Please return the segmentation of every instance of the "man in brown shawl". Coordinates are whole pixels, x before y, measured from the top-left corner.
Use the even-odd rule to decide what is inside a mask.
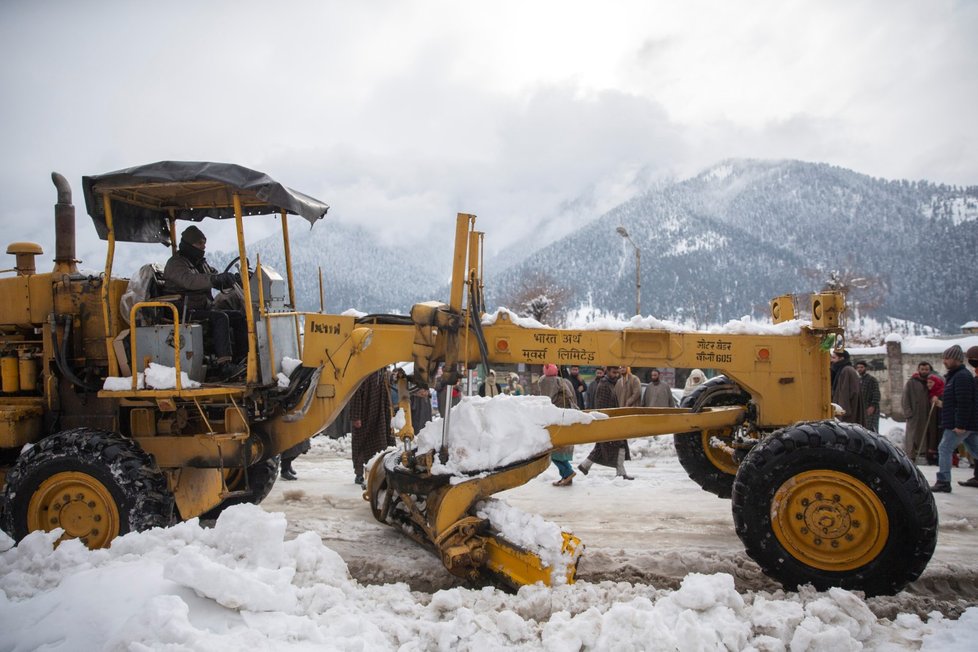
[[[861,382],[859,375],[852,365],[849,352],[843,350],[831,352],[831,401],[843,408],[844,414],[839,417],[841,421],[854,423],[865,426],[865,412],[862,401]]]
[[[917,367],[917,372],[906,382],[902,396],[902,408],[906,422],[905,429],[904,452],[916,463],[913,457],[921,451],[936,450],[939,441],[934,428],[933,436],[929,436],[928,424],[933,412],[926,379],[932,374],[932,366],[927,362],[920,362]]]
[[[624,462],[630,459],[630,453],[626,439],[597,443],[578,469],[587,476],[591,467],[595,463],[605,466],[616,468],[617,475],[627,480],[631,480],[635,478],[627,474],[624,467]],[[615,408],[619,407],[614,385],[619,381],[620,369],[616,366],[608,366],[604,376],[598,383],[595,394],[594,409],[600,409]]]
[[[364,466],[375,454],[394,444],[390,423],[392,418],[388,376],[386,367],[366,377],[350,401],[350,416],[352,428],[352,459],[355,472],[355,484],[364,485]]]

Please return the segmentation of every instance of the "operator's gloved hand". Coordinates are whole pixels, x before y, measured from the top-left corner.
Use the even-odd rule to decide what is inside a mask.
[[[240,278],[237,274],[229,272],[223,272],[212,275],[211,279],[212,287],[219,290],[227,289],[233,287],[237,276],[239,281]]]

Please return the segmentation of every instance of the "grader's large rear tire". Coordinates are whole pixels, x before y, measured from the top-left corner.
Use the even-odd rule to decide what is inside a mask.
[[[201,520],[215,520],[226,509],[234,505],[249,503],[258,505],[268,496],[279,476],[281,457],[277,455],[244,469],[235,469],[227,471],[225,482],[229,490],[236,491],[248,490],[247,494],[226,499],[220,504],[200,516]]]
[[[904,454],[881,437],[857,425],[826,421],[800,424],[774,432],[750,451],[737,473],[732,504],[736,530],[750,556],[769,575],[791,588],[810,583],[821,591],[832,586],[864,591],[868,595],[894,594],[922,574],[936,546],[938,517],[934,499],[923,476]]]
[[[79,428],[51,435],[22,454],[7,476],[3,500],[3,529],[18,541],[32,531],[64,528],[64,538],[78,538],[91,549],[106,547],[118,535],[170,525],[174,514],[174,500],[163,474],[154,464],[151,458],[130,439],[118,434],[86,428]]]
[[[732,452],[731,446],[735,433],[735,429],[722,429],[674,434],[674,443],[680,463],[691,478],[705,490],[723,498],[731,498],[734,480],[739,465]],[[723,375],[708,380],[681,401],[680,407],[690,408],[697,412],[710,407],[738,405],[746,405],[750,399],[749,395]]]

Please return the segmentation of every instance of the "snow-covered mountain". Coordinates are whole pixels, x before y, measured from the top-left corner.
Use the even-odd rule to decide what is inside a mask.
[[[748,314],[767,316],[769,298],[785,293],[805,294],[822,288],[833,270],[856,286],[850,297],[859,311],[885,325],[888,320],[903,320],[955,332],[960,324],[978,318],[978,265],[972,262],[978,247],[978,186],[963,188],[931,183],[878,179],[830,165],[790,161],[727,160],[686,181],[661,186],[637,196],[553,242],[522,243],[486,262],[488,308],[510,304],[521,280],[541,271],[569,289],[568,308],[588,304],[598,311],[631,316],[635,307],[635,260],[633,247],[615,232],[622,225],[641,251],[642,314],[701,324],[721,322]],[[319,309],[318,265],[323,267],[327,311],[341,311],[351,307],[368,312],[407,312],[416,300],[446,300],[451,251],[431,244],[430,248],[382,246],[368,231],[332,221],[329,216],[313,229],[293,232],[292,244],[299,308]],[[274,235],[249,248],[284,274],[280,239]]]
[[[450,253],[445,254],[446,261],[435,268],[426,264],[423,255],[417,258],[405,256],[405,251],[382,246],[366,230],[333,221],[327,217],[310,230],[300,219],[293,222],[302,229],[293,228],[290,239],[298,310],[318,310],[320,305],[319,270],[321,266],[326,311],[336,313],[352,308],[367,312],[399,313],[406,314],[415,302],[443,297],[437,288],[444,280],[439,270],[447,264]],[[271,266],[285,277],[284,251],[279,235],[272,235],[248,246],[252,267],[258,254],[263,264]],[[233,254],[221,253],[210,257],[213,265],[221,267]]]
[[[633,198],[578,230],[534,253],[531,259],[491,275],[487,283],[489,304],[506,303],[521,277],[538,270],[565,282],[573,291],[572,303],[591,302],[596,309],[632,315],[635,304],[635,260],[633,247],[615,233],[618,226],[626,227],[632,241],[641,249],[642,313],[658,316],[691,319],[698,322],[720,322],[752,312],[766,315],[768,298],[784,293],[805,293],[821,288],[834,270],[853,285],[852,299],[881,318],[893,317],[954,331],[978,312],[978,273],[972,259],[978,246],[978,187],[961,188],[929,183],[877,179],[834,166],[793,161],[728,160],[695,177]]]

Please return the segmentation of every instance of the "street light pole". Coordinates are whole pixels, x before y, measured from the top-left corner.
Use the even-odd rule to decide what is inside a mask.
[[[616,232],[631,244],[635,250],[636,262],[636,277],[635,281],[636,289],[636,315],[641,315],[641,294],[640,271],[640,249],[630,238],[628,231],[622,226],[616,228]]]

